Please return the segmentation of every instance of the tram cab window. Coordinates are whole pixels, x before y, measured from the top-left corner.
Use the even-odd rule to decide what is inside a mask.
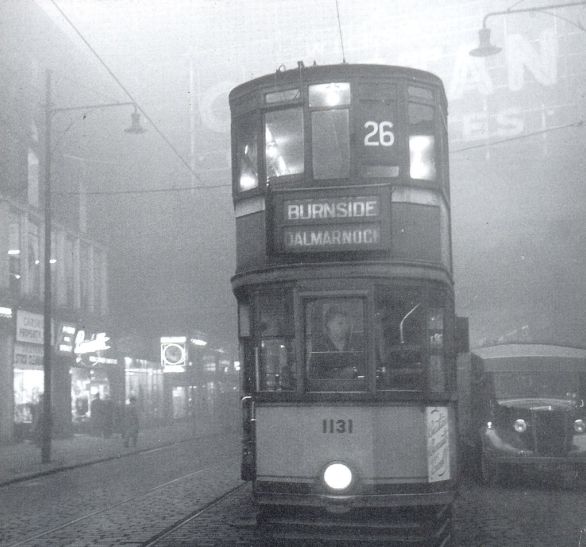
[[[424,385],[424,370],[425,350],[424,346],[425,312],[420,296],[414,291],[390,291],[382,291],[377,295],[375,317],[375,342],[377,370],[377,389],[384,390],[422,390]]]
[[[365,371],[364,300],[360,298],[317,298],[306,301],[305,312],[305,329],[306,361],[308,369],[308,375],[310,379],[342,380],[353,380],[364,379]]]
[[[258,187],[258,168],[257,117],[253,114],[248,114],[239,118],[236,123],[236,157],[235,159],[237,171],[237,191],[242,192],[254,189]]]
[[[259,357],[259,386],[262,391],[287,391],[296,389],[293,325],[292,327],[292,298],[288,293],[285,298],[276,294],[258,295],[258,329],[260,346]]]
[[[313,85],[309,86],[309,105],[311,112],[312,153],[313,178],[318,179],[331,179],[348,178],[350,171],[350,138],[349,119],[350,83],[335,82],[335,83]]]
[[[265,114],[265,160],[267,181],[271,182],[275,178],[291,175],[302,174],[304,169],[304,150],[303,117],[301,108],[290,108],[288,109],[272,111]]]

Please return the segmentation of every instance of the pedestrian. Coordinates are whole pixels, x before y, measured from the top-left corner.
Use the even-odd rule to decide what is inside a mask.
[[[114,425],[114,404],[112,400],[109,396],[105,396],[107,397],[103,401],[103,428],[102,433],[104,438],[109,438],[112,436]]]
[[[90,416],[92,429],[94,436],[102,436],[104,428],[104,409],[103,402],[100,397],[100,393],[98,391],[94,397],[90,405]]]
[[[136,448],[139,430],[139,421],[137,405],[136,406],[137,400],[135,396],[129,396],[129,403],[125,406],[123,421],[123,432],[124,446],[127,447],[131,446]]]

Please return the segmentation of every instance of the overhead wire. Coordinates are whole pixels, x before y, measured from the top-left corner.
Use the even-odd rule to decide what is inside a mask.
[[[142,108],[138,102],[130,92],[123,84],[93,47],[69,18],[58,5],[55,0],[50,0],[53,5],[58,11],[97,59],[123,91],[131,101],[135,104],[137,109],[141,112],[159,135],[183,164],[195,178],[203,184],[202,180],[183,156],[179,152],[173,144],[157,125],[147,112]]]
[[[450,154],[455,154],[466,151],[481,148],[485,148],[488,146],[493,146],[513,141],[521,140],[527,138],[548,133],[551,132],[572,127],[584,127],[584,120],[578,120],[578,121],[563,125],[551,127],[546,129],[502,139],[480,143],[478,144],[465,147],[450,151]]]

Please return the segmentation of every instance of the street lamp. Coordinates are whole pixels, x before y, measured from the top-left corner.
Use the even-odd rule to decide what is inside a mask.
[[[549,9],[553,9],[576,6],[580,5],[585,6],[586,2],[582,1],[580,2],[572,2],[568,3],[516,9],[511,9],[503,11],[489,12],[483,19],[482,27],[479,31],[479,45],[468,53],[472,56],[481,57],[487,57],[498,53],[503,49],[494,45],[490,41],[490,29],[485,25],[489,17],[500,15],[508,15],[520,13],[535,12],[540,12],[549,15],[556,16],[543,10]],[[582,26],[577,27],[584,31]]]
[[[64,108],[53,108],[52,103],[52,72],[47,69],[46,76],[45,131],[45,155],[44,160],[45,168],[44,217],[44,327],[43,349],[44,393],[43,397],[42,420],[41,459],[43,464],[50,462],[51,456],[52,424],[51,395],[51,356],[52,352],[51,341],[52,300],[51,287],[51,243],[52,223],[51,200],[51,137],[53,116],[58,113],[72,111],[133,105],[135,110],[132,114],[131,126],[125,130],[127,133],[138,134],[146,132],[140,125],[140,116],[135,102],[122,102],[95,104]]]

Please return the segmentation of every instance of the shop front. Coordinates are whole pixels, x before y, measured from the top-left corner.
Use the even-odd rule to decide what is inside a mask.
[[[108,437],[117,430],[117,416],[120,416],[125,401],[125,384],[124,365],[119,361],[106,333],[100,333],[77,329],[72,345],[74,358],[70,371],[71,384],[70,397],[70,411],[74,432],[98,435]]]
[[[132,396],[136,397],[139,410],[145,423],[152,424],[162,424],[165,420],[164,389],[163,373],[160,363],[137,358],[125,357],[126,400]]]

